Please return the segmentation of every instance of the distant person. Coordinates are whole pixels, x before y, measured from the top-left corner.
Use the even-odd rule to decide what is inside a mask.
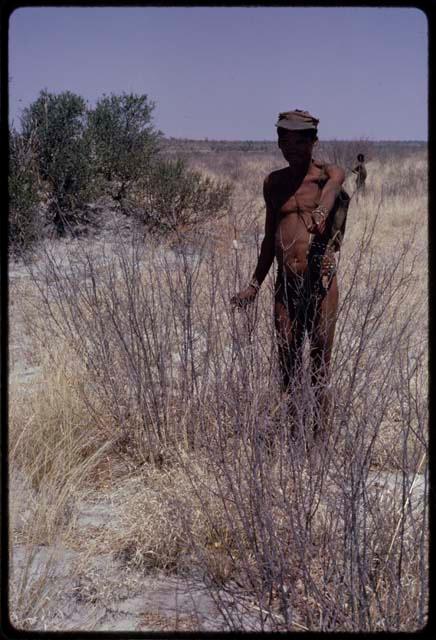
[[[283,390],[289,399],[293,382],[301,370],[303,344],[306,330],[309,336],[312,377],[321,420],[314,427],[316,433],[325,427],[329,411],[329,400],[327,386],[338,304],[338,289],[334,251],[325,244],[329,216],[345,178],[344,170],[336,165],[318,163],[311,156],[317,137],[318,120],[306,111],[295,110],[281,113],[277,123],[278,145],[289,166],[273,172],[265,179],[263,188],[266,207],[265,233],[255,271],[248,286],[230,299],[233,305],[243,307],[253,302],[275,258],[278,264],[278,272],[275,287],[275,325]]]
[[[367,176],[367,171],[365,166],[365,162],[364,155],[360,153],[357,155],[357,159],[358,163],[352,170],[353,173],[356,174],[356,196],[360,192],[365,192],[365,183]]]

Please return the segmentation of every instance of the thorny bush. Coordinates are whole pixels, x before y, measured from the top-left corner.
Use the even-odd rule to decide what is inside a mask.
[[[305,629],[362,631],[420,629],[426,620],[427,566],[427,439],[425,309],[415,290],[416,249],[413,236],[381,258],[372,247],[377,216],[365,223],[359,240],[340,269],[341,302],[330,386],[334,407],[325,440],[313,444],[311,428],[317,410],[305,356],[291,395],[298,421],[297,438],[289,434],[286,402],[279,395],[270,302],[266,293],[251,310],[236,315],[229,306],[229,296],[255,258],[254,247],[238,258],[213,253],[200,246],[194,251],[181,241],[176,252],[134,235],[126,241],[119,237],[112,250],[81,248],[62,262],[48,250],[40,267],[29,267],[49,318],[31,328],[49,349],[56,349],[56,337],[66,340],[86,366],[81,392],[92,419],[134,464],[180,465],[193,491],[186,502],[180,495],[178,509],[187,526],[183,533],[194,564],[199,569],[230,629],[285,630]],[[206,520],[216,555],[225,560],[225,571],[219,570],[206,547],[182,516],[194,494]],[[188,453],[201,455],[206,465],[198,474],[190,463]],[[416,500],[416,484],[423,486],[423,501]]]

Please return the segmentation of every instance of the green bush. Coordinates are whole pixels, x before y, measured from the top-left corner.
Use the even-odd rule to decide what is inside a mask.
[[[32,140],[26,140],[13,129],[9,136],[9,174],[8,179],[9,201],[9,222],[8,233],[9,249],[12,254],[17,254],[29,249],[40,233],[40,227],[37,208],[39,201],[37,168],[32,147]]]
[[[160,233],[167,233],[181,228],[195,225],[213,217],[215,218],[226,214],[230,201],[232,189],[229,183],[217,183],[198,172],[188,169],[183,161],[179,159],[174,161],[168,160],[159,160],[152,165],[143,180],[143,205],[138,211],[138,215],[150,230]]]
[[[25,141],[34,140],[34,145],[39,176],[48,184],[49,200],[48,214],[60,234],[64,233],[67,226],[71,228],[82,222],[86,222],[85,205],[94,194],[94,181],[93,164],[91,160],[91,141],[87,131],[87,113],[86,104],[82,97],[68,91],[58,94],[52,94],[43,89],[36,101],[24,110],[21,122]]]
[[[88,109],[83,98],[68,91],[55,95],[43,89],[37,99],[22,113],[22,143],[32,148],[36,172],[48,197],[47,217],[55,226],[61,236],[67,228],[78,230],[80,224],[87,226],[90,221],[86,204],[104,192],[115,200],[124,214],[132,214],[150,230],[162,234],[201,222],[208,218],[223,215],[227,210],[230,200],[231,188],[229,184],[216,182],[198,172],[189,170],[182,160],[170,161],[162,159],[159,153],[159,145],[163,135],[152,124],[152,113],[155,106],[146,95],[127,94],[104,96],[97,101],[95,108]]]
[[[128,213],[128,200],[158,150],[158,142],[161,135],[152,124],[152,113],[155,106],[146,95],[126,94],[118,95],[112,94],[108,96],[104,96],[97,102],[96,106],[89,114],[89,132],[92,140],[95,159],[96,170],[106,183],[108,193],[120,206],[123,213]]]

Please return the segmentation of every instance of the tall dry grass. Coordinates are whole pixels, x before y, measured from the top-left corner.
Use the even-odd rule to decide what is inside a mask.
[[[232,175],[236,185],[233,210],[226,219],[174,237],[168,247],[134,234],[117,237],[112,244],[73,242],[66,252],[47,242],[28,266],[30,276],[17,306],[34,345],[39,345],[42,362],[48,362],[43,386],[11,403],[11,465],[30,479],[35,493],[35,508],[44,524],[24,533],[30,546],[65,535],[68,519],[66,504],[92,476],[94,468],[119,459],[138,489],[126,495],[124,515],[110,543],[115,557],[133,566],[201,576],[230,629],[285,630],[414,630],[425,625],[428,587],[427,562],[427,237],[426,158],[369,162],[365,196],[352,199],[339,267],[340,304],[330,388],[334,405],[326,441],[313,445],[311,429],[317,410],[306,357],[293,391],[298,437],[290,438],[287,407],[279,392],[272,314],[273,273],[267,279],[255,307],[237,314],[229,306],[229,296],[243,286],[254,269],[262,231],[262,180],[278,159],[274,156],[216,158],[209,153],[207,162],[198,158],[199,169]],[[15,621],[31,620],[36,629],[38,617],[22,609],[24,585],[14,598]],[[415,490],[418,481],[424,485],[423,497],[417,500]],[[349,175],[346,187],[353,193],[353,178]]]

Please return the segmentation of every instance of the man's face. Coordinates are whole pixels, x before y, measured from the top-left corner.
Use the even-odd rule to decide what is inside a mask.
[[[299,167],[307,166],[311,162],[314,141],[300,131],[294,131],[278,128],[278,145],[286,161],[292,166]]]

